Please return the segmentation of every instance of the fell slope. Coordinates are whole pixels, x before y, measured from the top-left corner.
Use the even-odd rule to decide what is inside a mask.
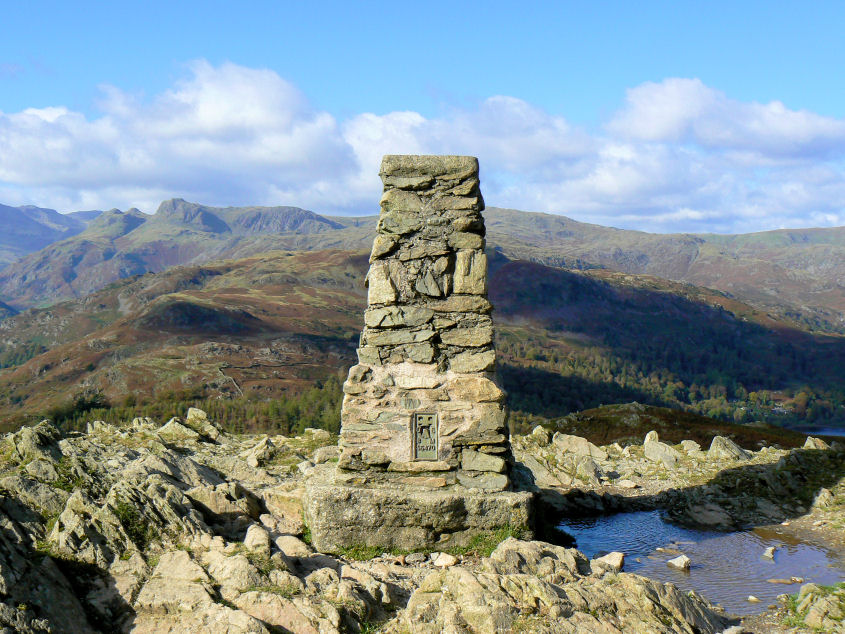
[[[0,366],[0,407],[9,425],[49,413],[50,409],[99,393],[107,403],[119,406],[128,395],[138,395],[139,403],[160,401],[187,390],[204,398],[246,399],[245,403],[269,402],[342,373],[353,363],[365,300],[363,281],[367,267],[367,252],[324,251],[273,252],[242,259],[176,268],[115,283],[84,298],[24,312],[0,321]],[[638,401],[739,421],[845,423],[845,338],[804,333],[797,322],[779,320],[719,292],[690,285],[602,270],[573,271],[495,256],[491,258],[490,296],[495,305],[500,368],[517,426],[608,403]]]

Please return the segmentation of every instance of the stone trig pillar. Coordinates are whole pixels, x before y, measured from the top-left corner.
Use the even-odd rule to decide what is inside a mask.
[[[509,526],[528,527],[530,494],[509,492],[511,458],[503,392],[496,383],[492,307],[487,298],[487,263],[477,158],[462,156],[387,156],[383,159],[380,174],[385,188],[367,277],[368,301],[358,353],[359,363],[349,370],[341,416],[340,457],[335,474],[323,467],[306,486],[306,514],[317,549],[328,551],[352,544],[410,548],[458,543],[482,531]]]

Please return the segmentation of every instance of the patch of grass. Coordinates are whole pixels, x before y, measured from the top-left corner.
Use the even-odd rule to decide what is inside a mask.
[[[121,524],[130,540],[142,551],[146,549],[149,545],[158,535],[156,529],[139,512],[134,506],[125,501],[121,500],[116,503],[113,507],[114,514]]]
[[[243,543],[239,543],[228,556],[234,556],[240,554],[244,555],[251,564],[259,570],[262,574],[266,575],[277,567],[268,554],[246,548]]]
[[[799,601],[799,595],[796,593],[787,597],[785,606],[787,610],[787,614],[782,621],[784,625],[791,627],[806,627],[804,619],[807,615],[807,609],[803,613],[798,611]],[[819,591],[814,593],[820,598],[838,592],[845,591],[845,582],[841,582],[831,585],[818,585]],[[840,604],[845,608],[845,597],[840,595]]]
[[[309,545],[312,545],[312,536],[310,527],[306,524],[303,529],[302,534],[302,541]]]
[[[64,456],[56,462],[55,468],[58,475],[57,479],[52,482],[52,485],[60,489],[71,492],[78,488],[84,487],[84,478],[76,472],[75,466],[71,460]]]
[[[54,529],[55,525],[58,520],[58,515],[51,515],[44,518],[46,519],[45,530],[45,534],[49,534]]]
[[[475,555],[481,557],[489,557],[491,554],[501,542],[511,537],[518,539],[522,539],[526,536],[526,532],[523,528],[507,526],[496,530],[475,535],[466,546],[447,549],[446,552],[457,555]]]
[[[345,558],[360,561],[365,561],[370,560],[378,556],[384,552],[384,549],[379,547],[362,545],[353,545],[351,546],[344,547],[340,550],[339,554]]]
[[[52,544],[46,540],[37,540],[35,544],[35,551],[41,554],[46,556],[53,557],[58,556],[53,549]]]
[[[245,550],[244,553],[247,558],[262,574],[266,575],[276,567],[275,565],[267,554],[249,550]]]
[[[299,594],[300,594],[301,590],[296,584],[287,584],[282,586],[277,585],[255,586],[250,586],[246,591],[265,592],[272,593],[283,597],[287,599],[290,599]]]

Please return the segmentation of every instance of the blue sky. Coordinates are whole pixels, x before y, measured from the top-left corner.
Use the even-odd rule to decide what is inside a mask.
[[[559,213],[590,222],[657,231],[752,231],[786,226],[845,225],[845,86],[844,3],[752,2],[459,3],[101,2],[7,3],[3,10],[4,32],[0,47],[0,142],[8,150],[0,155],[0,203],[50,206],[62,210],[138,206],[152,212],[160,199],[179,196],[209,204],[292,204],[332,213],[373,213],[378,207],[377,163],[381,153],[466,153],[480,156],[487,204]]]

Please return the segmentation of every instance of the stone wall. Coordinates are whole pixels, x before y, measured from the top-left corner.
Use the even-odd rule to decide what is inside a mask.
[[[398,473],[436,473],[444,483],[496,490],[507,489],[510,456],[503,394],[495,379],[492,307],[487,298],[487,263],[477,158],[460,156],[387,156],[383,159],[380,172],[384,185],[380,216],[367,276],[368,302],[358,353],[359,363],[352,367],[345,383],[342,416],[340,470]]]

